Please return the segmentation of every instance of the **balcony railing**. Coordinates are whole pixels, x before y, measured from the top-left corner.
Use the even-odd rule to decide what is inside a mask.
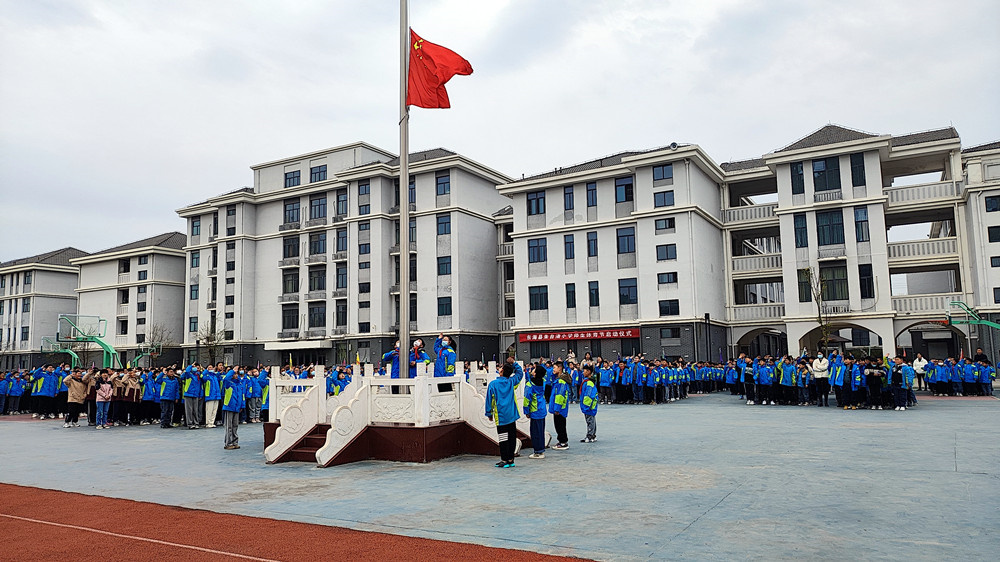
[[[755,205],[736,207],[726,209],[724,217],[726,223],[744,222],[770,219],[775,218],[775,210],[777,207],[777,203],[770,203],[772,204]]]
[[[782,265],[781,254],[762,254],[764,255],[740,256],[732,258],[732,267],[734,272],[752,272],[764,270],[780,269]]]
[[[117,316],[128,316],[129,312],[129,304],[127,303],[117,305]]]
[[[783,303],[768,303],[765,304],[734,305],[732,308],[733,320],[737,321],[779,319],[785,314],[785,307]]]
[[[321,263],[326,263],[328,257],[324,254],[311,254],[306,256],[305,261],[306,264]]]
[[[285,293],[287,294],[282,294],[278,296],[278,302],[281,303],[294,302],[298,302],[300,297],[298,293]]]
[[[500,331],[505,332],[512,331],[514,324],[514,318],[507,317],[499,318],[498,326]]]
[[[515,292],[515,280],[504,280],[504,294],[511,294]]]
[[[300,262],[300,257],[291,257],[280,260],[279,259],[278,268],[288,267],[299,266]]]
[[[279,233],[284,231],[300,229],[301,225],[300,222],[290,222],[279,225]]]
[[[825,202],[841,200],[843,199],[843,195],[841,189],[837,189],[831,190],[818,191],[814,193],[814,202],[820,203],[821,202]]]
[[[821,259],[840,258],[846,256],[846,244],[833,244],[829,245],[819,246],[817,252],[818,258]]]
[[[119,273],[118,276],[118,284],[125,284],[130,283],[130,273]],[[0,294],[3,294],[1,289]]]
[[[115,347],[122,347],[127,345],[127,335],[116,335],[115,338]]]
[[[928,257],[937,257],[949,255],[957,255],[957,239],[953,237],[890,243],[887,246],[887,253],[890,260],[896,259],[899,260]]]
[[[498,257],[508,257],[513,256],[513,242],[507,242],[499,244],[498,251]]]
[[[888,198],[888,203],[890,206],[921,202],[932,200],[953,198],[957,196],[958,192],[958,186],[954,181],[946,181],[897,187],[887,187],[883,189]]]
[[[950,302],[962,299],[962,293],[941,293],[935,294],[896,296],[892,297],[892,301],[893,309],[898,313],[923,313],[930,312],[937,313],[944,317],[950,308]]]

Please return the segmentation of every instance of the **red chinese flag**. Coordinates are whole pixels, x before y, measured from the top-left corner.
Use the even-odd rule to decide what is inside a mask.
[[[456,53],[446,48],[422,39],[411,28],[410,35],[408,82],[406,104],[426,108],[449,108],[450,104],[445,85],[454,75],[470,75],[473,71],[469,62]]]

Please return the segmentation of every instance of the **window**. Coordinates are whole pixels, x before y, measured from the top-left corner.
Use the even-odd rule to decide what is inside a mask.
[[[335,248],[336,248],[335,252],[346,252],[348,248],[348,234],[347,229],[337,229],[335,232],[336,242]]]
[[[408,223],[409,229],[409,239],[412,244],[417,238],[416,229],[416,218],[410,218]]]
[[[366,215],[370,214],[370,205],[368,204],[362,204],[364,205],[359,205],[359,215]]]
[[[798,248],[803,248],[808,247],[808,237],[806,215],[803,213],[793,215],[795,247]]]
[[[236,216],[236,205],[227,205],[226,210],[226,216]]]
[[[31,306],[31,302],[30,298],[26,297],[22,299],[22,313],[29,313],[30,311]]]
[[[859,281],[861,297],[863,299],[871,299],[875,298],[873,268],[872,264],[859,264]]]
[[[28,341],[29,339],[29,327],[25,326],[24,325],[21,329],[21,341]]]
[[[138,326],[139,325],[145,325],[146,323],[146,318],[137,318],[136,322]],[[140,334],[136,336],[144,336],[144,334]]]
[[[326,325],[326,307],[325,303],[310,303],[308,306],[308,324],[309,328],[324,328]]]
[[[668,328],[660,328],[660,339],[680,339],[680,328],[676,327],[670,327]]]
[[[549,342],[544,341],[542,342],[530,342],[529,347],[529,353],[532,358],[546,358],[550,357],[550,351]]]
[[[348,313],[346,301],[338,301],[335,306],[335,326],[347,326],[347,315]],[[318,326],[325,326],[325,304],[323,307],[323,323]]]
[[[365,282],[363,283],[359,283],[359,293],[366,294],[371,292],[371,283],[369,282]]]
[[[236,227],[227,227],[226,231],[226,235],[229,236],[234,236],[236,233]]]
[[[570,260],[575,258],[574,235],[570,234],[564,236],[564,251],[565,259]]]
[[[147,307],[147,303],[145,302],[137,302],[137,312],[145,312]]]
[[[225,296],[225,300],[224,301],[225,305],[230,305],[230,306],[234,305],[234,301],[235,297],[232,295],[227,295],[229,296]]]
[[[348,274],[347,267],[346,263],[337,263],[335,271],[335,285],[338,290],[347,288],[348,278]]]
[[[286,270],[282,272],[282,290],[284,294],[297,293],[299,292],[299,274],[297,269],[292,269],[290,270]]]
[[[672,218],[657,219],[655,222],[655,227],[656,231],[671,230],[675,229],[675,218],[671,217]]]
[[[820,267],[820,278],[822,285],[822,297],[824,301],[840,301],[849,299],[847,272],[846,266],[843,265],[839,266]]]
[[[673,260],[677,259],[676,250],[676,244],[667,244],[665,245],[660,245],[656,246],[657,261]]]
[[[189,317],[189,321],[188,330],[193,333],[198,331],[198,318],[196,317]]]
[[[219,216],[218,212],[213,212],[212,236],[217,236],[219,231]]]
[[[370,301],[360,301],[358,304],[358,308],[361,309],[370,309],[371,305]]]
[[[236,262],[234,261],[227,261],[226,264],[226,271],[235,271],[236,267],[235,266]],[[140,274],[142,273],[141,271]]]
[[[993,293],[994,303],[996,304],[1000,304],[1000,287],[997,287],[993,289]],[[22,332],[22,340],[23,340],[27,339]],[[22,328],[22,330],[26,330],[28,328]]]
[[[370,322],[359,322],[359,333],[370,333],[371,329],[370,326]]]
[[[985,199],[985,208],[986,212],[995,212],[1000,211],[1000,196],[986,196]]]
[[[674,193],[671,189],[671,191],[667,191],[659,192],[654,193],[654,207],[666,207],[674,205]]]
[[[532,286],[528,288],[529,292],[529,310],[547,310],[548,308],[547,286]]]
[[[564,210],[570,211],[574,209],[574,189],[572,186],[564,187]]]
[[[600,306],[599,283],[598,281],[590,281],[588,283],[588,287],[589,307],[596,307]]]
[[[285,172],[284,177],[284,188],[292,187],[300,185],[300,171],[294,171],[292,172]]]
[[[654,166],[652,170],[654,182],[662,180],[672,179],[673,176],[672,171],[672,164],[665,164],[667,165]]]
[[[658,302],[659,308],[659,316],[675,316],[680,314],[679,307],[679,300],[675,299],[670,299],[668,300],[661,300]]]
[[[310,182],[316,182],[323,181],[327,179],[327,165],[319,165],[321,166],[310,167]]]
[[[664,272],[657,275],[658,284],[673,284],[678,282],[677,272]]]
[[[637,304],[638,300],[637,293],[637,278],[631,278],[627,279],[619,279],[619,305],[630,305]]]
[[[314,219],[325,218],[327,215],[327,199],[325,195],[319,195],[310,197],[310,219]]]
[[[200,219],[196,218],[191,220],[191,236],[199,236],[201,228],[201,223]]]
[[[225,284],[230,285],[234,285],[235,283],[235,278],[231,277],[227,277],[225,281]]]
[[[528,259],[529,263],[538,263],[547,261],[546,238],[541,238],[539,239],[528,239]]]
[[[200,267],[200,251],[192,251],[191,254],[190,264],[191,268],[196,268]]]
[[[199,296],[199,285],[197,284],[192,284],[190,287],[190,300],[198,300]]]
[[[370,243],[361,243],[363,244],[359,244],[359,254],[361,255],[365,255],[370,254],[371,247]]]
[[[299,326],[299,320],[298,305],[286,305],[282,307],[282,330],[297,330]]]
[[[287,224],[300,222],[300,203],[298,199],[286,200],[284,203],[284,223]]]
[[[597,203],[597,186],[596,182],[590,182],[586,184],[587,206],[590,207],[596,207]]]
[[[144,286],[138,286],[137,289],[137,294],[145,294],[147,291],[147,286],[143,285]]]
[[[138,280],[142,281],[143,280],[147,280],[148,278],[148,271],[146,270],[141,270],[139,271],[138,272]]]
[[[148,255],[138,256],[138,265],[148,265],[149,261],[149,257]],[[26,283],[30,283],[29,279]]]
[[[799,269],[797,272],[797,278],[798,296],[799,302],[803,303],[812,301],[812,297],[810,273],[810,269]]]
[[[566,309],[576,309],[576,300],[575,283],[568,283],[565,285],[566,303]]]
[[[850,155],[850,159],[852,182],[853,187],[866,186],[864,159],[864,153],[856,153]]]
[[[537,191],[535,192],[531,192],[527,194],[527,212],[529,216],[534,215],[545,215],[545,191]]]
[[[451,256],[443,256],[437,258],[437,273],[439,276],[446,275],[451,275]]]
[[[225,312],[224,317],[226,319],[234,319],[234,312],[230,312],[232,311],[228,312]]]
[[[229,250],[235,250],[236,245],[234,241],[231,241],[226,243],[226,249]]]
[[[617,229],[617,253],[620,254],[634,253],[636,250],[635,231],[635,227],[626,227]]]
[[[436,195],[440,196],[450,194],[450,174],[447,172],[436,172]]]
[[[361,196],[366,195],[370,195],[370,180],[363,180],[358,182],[358,195]]]
[[[825,159],[812,161],[815,191],[820,191],[837,190],[841,188],[840,180],[839,161],[839,157],[831,157]]]
[[[630,202],[634,200],[633,181],[631,177],[615,178],[616,199],[616,203]]]
[[[452,316],[452,297],[438,297],[438,316]]]
[[[327,271],[325,267],[314,267],[309,269],[308,275],[309,291],[326,291],[326,273]]]
[[[292,236],[283,238],[283,258],[286,259],[300,256],[299,255],[299,236]]]
[[[831,245],[844,243],[843,218],[843,214],[842,210],[838,209],[833,211],[821,212],[816,212],[817,230],[817,241],[819,246]]]
[[[119,304],[128,304],[130,299],[129,298],[129,289],[119,289]]]
[[[370,269],[370,263],[369,261],[365,261],[363,262],[359,262],[358,265],[358,269]]]
[[[408,188],[408,201],[411,205],[415,203],[415,177],[411,175],[409,179]]]
[[[369,231],[370,229],[370,222],[368,221],[362,221],[358,223],[358,230],[361,231]]]
[[[790,165],[792,194],[804,194],[804,179],[803,162],[795,162]]]
[[[410,314],[410,322],[417,322],[417,300],[416,295],[411,295],[409,300]]]
[[[598,247],[597,232],[587,232],[587,253],[588,257],[598,257]]]
[[[988,240],[992,243],[996,242],[1000,242],[1000,226],[992,226],[988,228]]]
[[[326,254],[326,232],[321,232],[319,233],[313,233],[309,235],[309,255]]]
[[[856,236],[856,242],[866,242],[870,240],[868,216],[868,210],[867,206],[854,207],[854,212]]]
[[[1000,256],[994,256],[992,257],[991,258],[991,267],[1000,267]]]
[[[437,234],[442,235],[451,234],[451,218],[450,214],[441,214],[436,216],[437,222]],[[411,241],[414,240],[411,236]]]
[[[335,214],[339,216],[347,215],[348,211],[348,194],[346,189],[341,189],[336,191],[336,205]]]

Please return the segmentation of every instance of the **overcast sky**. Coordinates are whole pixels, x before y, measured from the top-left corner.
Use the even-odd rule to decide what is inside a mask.
[[[516,178],[624,150],[661,146],[674,141],[700,144],[717,162],[758,156],[789,143],[830,122],[876,133],[900,134],[954,125],[967,146],[1000,139],[1000,33],[1000,3],[994,1],[749,1],[412,0],[410,25],[426,39],[452,48],[472,62],[475,73],[449,82],[452,110],[412,110],[411,148],[448,147]],[[389,0],[308,2],[0,0],[0,261],[71,245],[90,252],[184,227],[174,211],[182,206],[253,183],[249,165],[360,140],[394,151],[398,150],[398,4]]]

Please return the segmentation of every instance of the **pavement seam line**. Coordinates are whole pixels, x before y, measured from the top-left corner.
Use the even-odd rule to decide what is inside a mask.
[[[716,503],[707,510],[692,521],[671,539],[671,541],[675,539],[685,532],[702,518],[722,503],[733,493],[734,493],[743,486],[745,482],[740,482],[734,489],[729,492]]]
[[[222,551],[206,548],[137,536],[116,533],[108,531],[75,525],[65,524],[1,513],[0,517],[4,517],[12,519],[89,532],[123,538],[153,543],[163,545],[200,551],[208,553],[234,557],[261,562],[280,562],[276,560],[256,557],[235,553]]]

